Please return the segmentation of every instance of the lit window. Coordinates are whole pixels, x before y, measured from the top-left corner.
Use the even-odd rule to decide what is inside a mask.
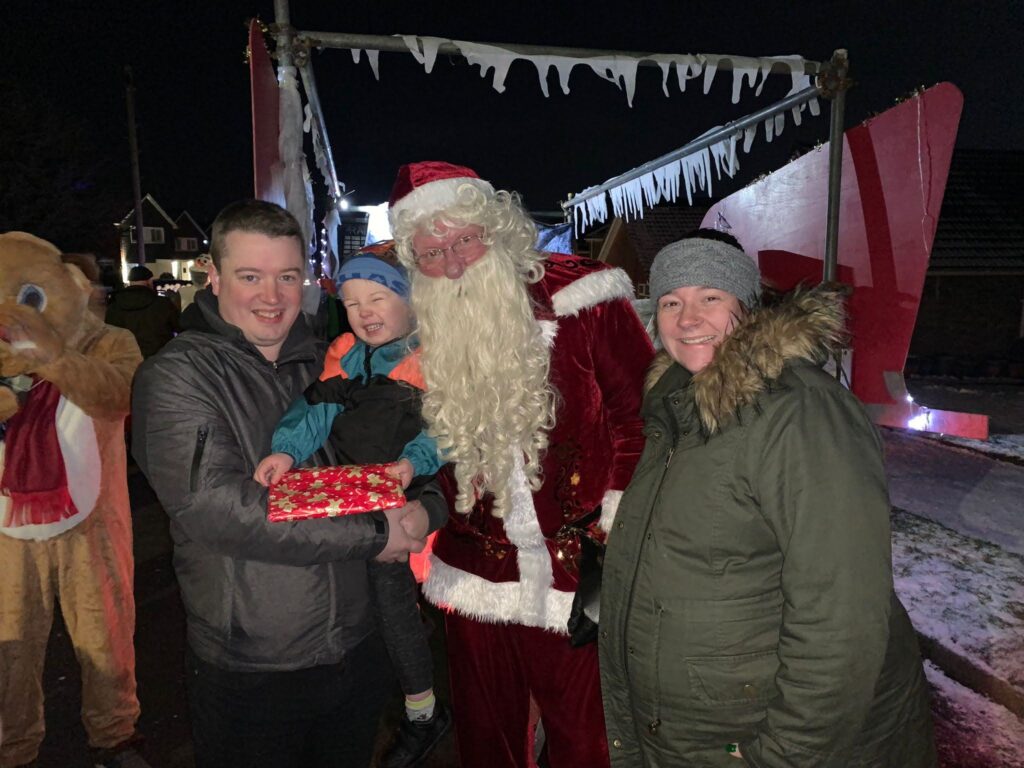
[[[144,242],[147,244],[163,244],[165,241],[165,236],[164,229],[160,227],[144,227]],[[131,243],[137,242],[135,228],[131,227]]]

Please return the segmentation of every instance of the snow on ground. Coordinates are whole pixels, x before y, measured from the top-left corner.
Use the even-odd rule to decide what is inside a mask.
[[[931,663],[926,661],[924,665],[926,677],[932,688],[932,705],[940,768],[1024,768],[1024,722],[1005,708],[950,679]]]
[[[1024,434],[991,434],[987,441],[951,436],[942,436],[938,438],[945,442],[992,456],[1010,459],[1017,459],[1024,463]]]
[[[1024,695],[1024,558],[983,541],[966,537],[933,522],[895,509],[892,520],[893,536],[893,565],[896,590],[918,632],[969,663],[984,674],[1006,682],[1018,696]]]
[[[935,440],[922,438],[918,433],[883,428],[882,433],[885,444],[885,461],[891,499],[894,506],[935,521],[966,536],[985,540],[1019,555],[1024,555],[1024,465],[999,460]]]

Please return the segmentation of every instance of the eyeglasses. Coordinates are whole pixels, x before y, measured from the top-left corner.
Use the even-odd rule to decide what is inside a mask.
[[[452,257],[460,260],[469,257],[476,250],[478,246],[483,244],[482,234],[475,234],[462,236],[449,246],[444,248],[432,248],[414,256],[414,260],[418,266],[427,268],[439,265],[444,261],[446,254],[450,253]]]

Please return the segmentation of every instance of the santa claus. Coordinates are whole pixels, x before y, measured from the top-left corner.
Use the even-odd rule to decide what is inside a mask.
[[[515,194],[497,190],[468,168],[441,162],[420,162],[401,168],[393,191],[389,214],[400,257],[410,269],[426,387],[422,410],[428,427],[451,466],[445,479],[454,514],[436,539],[425,595],[445,610],[453,705],[461,764],[497,768],[530,764],[529,718],[532,699],[541,714],[550,765],[558,766],[608,765],[595,644],[572,648],[566,627],[577,585],[581,536],[604,537],[642,448],[641,396],[643,373],[654,352],[631,303],[633,288],[625,273],[591,260],[535,251],[536,231]]]

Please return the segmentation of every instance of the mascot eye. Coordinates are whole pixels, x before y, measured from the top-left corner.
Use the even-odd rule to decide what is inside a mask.
[[[30,283],[23,285],[19,291],[16,303],[34,308],[39,312],[43,312],[46,306],[47,300],[45,291],[40,287]]]

